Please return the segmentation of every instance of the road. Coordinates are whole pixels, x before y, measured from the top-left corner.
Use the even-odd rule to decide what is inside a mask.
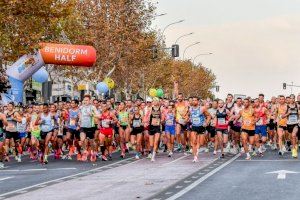
[[[160,153],[155,163],[151,163],[148,159],[135,160],[130,156],[126,159],[122,160],[115,155],[113,161],[107,162],[99,161],[94,165],[88,162],[86,163],[74,161],[58,160],[50,160],[49,165],[41,165],[26,159],[22,164],[13,162],[7,164],[7,168],[0,171],[0,199],[22,199],[27,200],[43,199],[133,199],[212,199],[217,200],[238,199],[242,197],[246,200],[259,199],[299,199],[300,193],[299,187],[300,173],[300,160],[291,158],[287,153],[281,158],[273,151],[267,151],[264,157],[254,158],[250,161],[245,161],[244,156],[228,154],[223,160],[209,153],[200,153],[200,163],[191,163],[192,156],[187,156],[181,153],[176,153],[172,158],[168,158],[165,153]]]

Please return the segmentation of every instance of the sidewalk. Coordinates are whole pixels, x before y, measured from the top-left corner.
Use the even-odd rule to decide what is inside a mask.
[[[8,199],[15,200],[37,200],[41,199],[46,200],[60,199],[67,200],[79,200],[84,199],[88,200],[111,199],[117,200],[132,199],[145,199],[175,183],[179,180],[205,166],[212,162],[215,157],[206,153],[200,154],[200,163],[192,163],[192,156],[185,156],[182,154],[175,154],[173,158],[168,158],[166,154],[162,154],[158,155],[155,164],[146,159],[142,159],[129,164],[125,165],[119,167],[72,180],[64,182],[22,194]]]

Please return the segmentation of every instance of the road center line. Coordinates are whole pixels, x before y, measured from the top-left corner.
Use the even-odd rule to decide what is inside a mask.
[[[185,155],[183,156],[178,158],[170,162],[164,164],[160,167],[164,167],[165,166],[173,163],[183,159],[189,156],[190,155]]]
[[[286,159],[288,160],[236,160],[236,162],[300,162],[300,160]]]
[[[71,175],[63,177],[40,183],[30,186],[19,189],[2,194],[0,194],[0,198],[1,197],[12,194],[17,193],[21,191],[26,190],[43,185],[50,183],[51,183],[64,180],[65,179],[74,177],[80,175],[84,174],[88,174],[90,172],[96,171],[100,169],[104,168],[108,166],[114,166],[112,165],[117,164],[123,162],[127,160],[133,159],[133,157],[122,160],[118,161],[119,162],[112,163],[108,165],[93,169],[86,171]]]
[[[186,193],[191,190],[204,181],[208,178],[210,177],[228,165],[238,158],[241,155],[239,154],[238,154],[220,166],[208,173],[199,179],[194,182],[190,185],[177,193],[174,195],[168,198],[167,200],[174,200],[180,197]]]
[[[24,172],[39,171],[46,171],[50,170],[48,171],[64,170],[75,170],[78,168],[55,168],[51,169],[45,168],[38,168],[36,169],[29,169],[19,170],[21,169],[11,170],[7,169],[6,171],[6,169],[2,170],[0,170],[0,174],[2,172]]]
[[[15,177],[6,177],[4,178],[0,178],[0,182],[1,181],[9,179],[13,178]]]

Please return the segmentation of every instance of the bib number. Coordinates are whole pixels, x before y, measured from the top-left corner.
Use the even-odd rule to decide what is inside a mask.
[[[110,121],[108,120],[102,120],[102,127],[105,128],[109,128]]]
[[[154,118],[152,118],[152,120],[151,125],[154,126],[159,126],[160,124],[160,119]]]
[[[218,124],[221,125],[226,125],[226,121],[225,118],[218,118]]]
[[[295,115],[290,115],[288,120],[289,124],[297,124],[298,122],[298,117]]]
[[[255,124],[259,126],[263,125],[263,120],[260,118],[258,122]]]
[[[133,120],[133,126],[134,128],[138,128],[141,127],[141,123],[140,120]]]
[[[166,124],[167,126],[171,126],[174,125],[173,120],[169,119],[167,121],[166,119]]]
[[[183,119],[179,119],[179,124],[184,125],[185,124],[185,120]]]
[[[74,119],[70,119],[70,121],[69,125],[71,126],[75,126],[76,124],[76,120]]]

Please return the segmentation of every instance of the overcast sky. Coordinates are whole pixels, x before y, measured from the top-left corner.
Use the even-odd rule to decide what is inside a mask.
[[[212,56],[204,56],[197,58],[195,62],[200,62],[205,66],[211,69],[217,75],[217,82],[220,86],[220,92],[215,94],[222,99],[228,93],[249,95],[254,97],[262,92],[268,98],[274,95],[283,94],[288,95],[291,91],[289,87],[286,91],[282,89],[282,83],[286,81],[289,85],[293,81],[295,85],[300,85],[300,0],[159,0],[157,4],[157,13],[167,13],[167,15],[156,18],[154,22],[153,27],[157,29],[162,29],[169,23],[183,19],[185,19],[185,22],[169,27],[165,32],[166,44],[170,46],[179,36],[191,32],[196,33],[179,41],[182,56],[183,50],[186,46],[200,40],[201,44],[188,49],[186,55],[187,58],[192,58],[200,53],[213,52]],[[300,88],[294,88],[294,93],[299,94]]]

